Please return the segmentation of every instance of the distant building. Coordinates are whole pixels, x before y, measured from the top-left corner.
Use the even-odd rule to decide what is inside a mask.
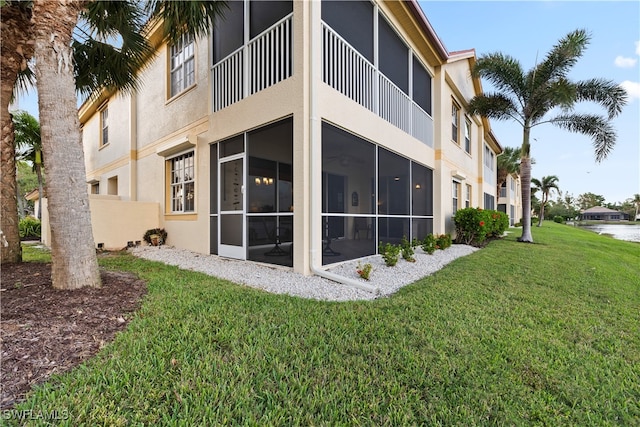
[[[613,221],[617,221],[628,220],[629,218],[627,214],[601,206],[596,206],[581,212],[580,220],[594,220]]]

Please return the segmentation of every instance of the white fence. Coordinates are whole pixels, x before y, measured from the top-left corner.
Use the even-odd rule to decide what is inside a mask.
[[[277,83],[291,76],[293,64],[292,55],[292,13],[253,39],[246,45],[240,48],[212,67],[212,107],[214,112],[226,107],[242,99]]]
[[[372,64],[327,25],[323,22],[323,66],[322,73],[324,82],[348,97],[429,146],[433,148],[433,119],[406,94],[385,76]]]

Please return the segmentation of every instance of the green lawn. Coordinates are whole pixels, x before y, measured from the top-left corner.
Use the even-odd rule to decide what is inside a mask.
[[[242,424],[257,425],[577,425],[640,425],[640,245],[616,240],[568,226],[545,222],[542,228],[533,227],[535,245],[516,243],[517,232],[447,266],[436,274],[408,286],[392,297],[366,302],[322,302],[270,294],[206,276],[119,254],[100,260],[105,268],[132,271],[148,281],[149,293],[140,311],[125,332],[88,363],[39,387],[17,410],[68,411],[67,425],[186,425]]]

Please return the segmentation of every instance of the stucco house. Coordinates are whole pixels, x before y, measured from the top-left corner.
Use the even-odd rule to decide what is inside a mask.
[[[580,217],[581,220],[592,220],[613,221],[617,221],[628,220],[629,216],[625,213],[604,207],[600,206],[596,206],[585,210],[581,212]]]
[[[482,90],[479,80],[469,76],[475,60],[475,51],[449,52],[435,33],[416,1],[247,1],[232,1],[224,19],[218,22],[210,37],[194,40],[187,37],[173,47],[158,39],[159,26],[150,29],[149,37],[156,42],[158,56],[144,74],[144,85],[135,95],[105,94],[98,100],[85,103],[80,110],[95,240],[106,248],[126,246],[128,242],[139,241],[147,228],[162,227],[168,231],[168,244],[200,253],[287,266],[307,275],[329,264],[376,254],[379,242],[399,242],[402,237],[421,239],[429,233],[452,232],[455,210],[469,206],[496,209],[496,157],[502,149],[487,120],[466,114],[467,101]]]

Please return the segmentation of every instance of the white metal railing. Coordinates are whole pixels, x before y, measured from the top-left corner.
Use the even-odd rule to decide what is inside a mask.
[[[291,76],[293,67],[292,48],[292,14],[290,14],[253,39],[246,45],[237,50],[213,66],[211,70],[212,74],[212,108],[214,112],[224,108],[242,99],[277,83]]]
[[[349,46],[347,42],[323,23],[323,81],[332,87],[371,111],[377,113],[377,104],[376,69],[367,59],[354,49]]]
[[[236,51],[217,64],[212,69],[212,77],[213,103],[212,108],[214,112],[226,107],[242,99],[243,97],[243,47]]]
[[[323,22],[322,26],[323,56],[322,77],[324,82],[338,91],[429,146],[433,147],[433,118],[428,114],[363,56],[339,35]]]

